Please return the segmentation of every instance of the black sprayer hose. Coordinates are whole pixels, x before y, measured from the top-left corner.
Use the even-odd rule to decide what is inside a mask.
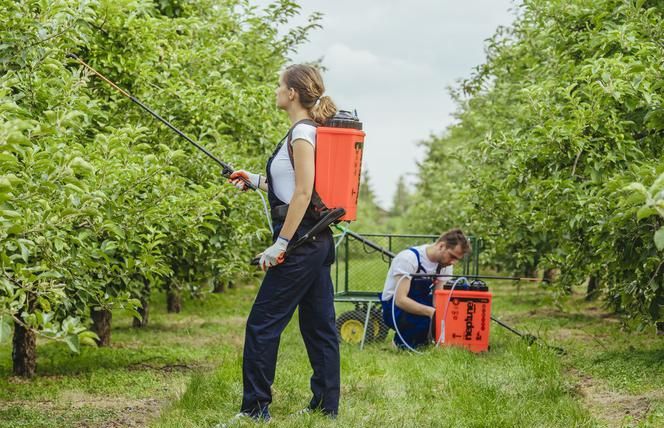
[[[222,175],[226,177],[230,176],[235,170],[228,164],[219,159],[203,147],[185,134],[135,97],[119,87],[114,83],[78,57],[74,53],[70,53],[66,56],[73,59],[99,77],[119,92],[153,116],[194,146],[222,167]],[[241,179],[247,187],[255,191],[256,187],[248,179],[242,178]]]
[[[507,324],[499,320],[493,316],[491,316],[491,320],[492,320],[509,331],[519,336],[523,339],[530,345],[537,342],[543,345],[552,350],[559,355],[564,355],[567,353],[563,348],[549,345],[541,341],[538,337],[531,334],[524,333],[520,332]]]
[[[431,274],[422,273],[418,274],[412,274],[411,277],[438,277],[451,278],[453,279],[463,277],[469,279],[484,279],[507,280],[519,281],[542,282],[548,282],[547,280],[535,278],[504,276],[478,275],[458,275],[436,274]]]

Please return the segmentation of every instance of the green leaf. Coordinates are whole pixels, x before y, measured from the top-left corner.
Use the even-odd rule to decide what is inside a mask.
[[[72,352],[77,353],[81,352],[80,351],[80,343],[78,335],[75,334],[66,336],[64,340]]]
[[[631,190],[636,191],[646,196],[646,197],[649,196],[648,192],[646,188],[643,184],[639,183],[631,183],[630,185],[626,186],[623,190],[627,191]]]
[[[653,215],[657,215],[658,214],[657,210],[649,206],[642,206],[637,212],[637,220],[641,220],[645,218],[649,217]]]
[[[4,176],[0,176],[0,192],[7,193],[11,191],[13,186],[8,178]]]
[[[650,188],[649,191],[652,195],[654,195],[661,191],[664,191],[664,174],[661,174],[653,183]]]
[[[18,163],[16,157],[10,153],[0,153],[0,163],[9,164],[14,165]]]
[[[214,225],[207,222],[202,222],[201,225],[206,228],[212,231],[212,232],[216,232],[216,227]]]
[[[654,238],[655,244],[658,250],[662,251],[663,249],[664,251],[664,226],[663,226],[655,233]]]
[[[11,318],[6,315],[0,315],[0,344],[6,341],[11,337],[12,333],[11,322],[10,323]]]
[[[116,238],[117,237],[123,239],[125,238],[124,232],[121,227],[120,227],[116,224],[109,221],[106,221],[102,226],[103,229],[114,234]]]
[[[41,308],[47,313],[51,311],[51,306],[49,301],[45,298],[40,296],[41,297],[38,297],[37,301]],[[42,319],[43,321],[43,316]]]
[[[128,307],[124,309],[132,316],[132,317],[137,319],[140,320],[142,319],[142,315],[133,307]],[[140,306],[140,305],[141,304],[137,305]]]
[[[648,112],[644,117],[644,121],[649,129],[654,130],[660,130],[664,129],[664,109],[659,109]]]
[[[21,215],[18,211],[10,210],[6,210],[0,209],[0,216],[8,218],[13,218],[20,217]]]
[[[28,138],[24,135],[18,132],[12,132],[7,138],[7,142],[11,145],[26,145],[30,142]]]
[[[79,342],[82,345],[97,347],[97,340],[99,340],[99,338],[97,334],[91,331],[84,331],[78,334]]]
[[[71,183],[67,183],[64,187],[69,189],[73,191],[78,194],[86,193],[84,191],[84,190],[77,186]],[[78,205],[77,203],[76,205]]]
[[[71,161],[70,166],[76,173],[81,174],[94,173],[94,168],[91,164],[80,157],[76,157]]]
[[[30,254],[31,254],[26,244],[23,239],[18,239],[17,242],[21,252],[21,257],[27,264]]]

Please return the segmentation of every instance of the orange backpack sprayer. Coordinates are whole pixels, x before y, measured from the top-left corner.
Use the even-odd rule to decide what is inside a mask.
[[[305,234],[295,242],[289,245],[285,253],[284,258],[314,235],[331,225],[343,221],[352,221],[356,219],[363,149],[365,134],[362,130],[362,124],[355,114],[342,110],[333,117],[327,120],[324,125],[316,127],[316,142],[314,190],[311,201],[312,208],[319,216],[318,222]],[[294,161],[290,143],[292,128],[286,136],[289,150],[289,155],[292,165]],[[251,260],[251,265],[258,265],[260,259],[256,257]],[[309,120],[314,126],[315,122]]]
[[[492,295],[483,281],[475,280],[470,283],[466,283],[457,287],[458,282],[448,281],[442,289],[434,290],[433,302],[436,309],[434,323],[434,337],[436,344],[461,346],[473,352],[483,352],[488,350],[490,329]]]
[[[324,124],[317,128],[315,160],[316,164],[314,188],[327,208],[332,209],[344,208],[345,213],[338,221],[352,221],[356,219],[358,196],[365,134],[362,130],[362,124],[355,114],[342,110]]]

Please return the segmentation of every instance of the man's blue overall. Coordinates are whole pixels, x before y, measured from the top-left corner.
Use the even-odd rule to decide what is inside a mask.
[[[280,336],[293,315],[295,308],[299,307],[299,325],[313,371],[310,384],[313,396],[308,406],[313,409],[318,408],[328,414],[337,415],[340,390],[340,370],[339,343],[335,324],[334,293],[330,273],[330,267],[335,258],[334,244],[331,230],[327,228],[289,254],[283,263],[268,269],[257,295],[246,324],[245,340],[243,356],[243,396],[241,411],[259,417],[269,415],[268,407],[272,400],[271,389],[274,379]],[[268,186],[268,198],[273,216],[273,240],[277,240],[285,219],[274,216],[276,206],[285,205],[274,193],[272,186]],[[305,216],[291,240],[295,242],[317,222],[309,216]],[[267,166],[268,183],[273,183],[270,171],[271,163],[284,142],[286,137],[270,157]]]
[[[407,312],[395,305],[394,306],[394,317],[401,335],[410,347],[414,348],[430,343],[431,339],[430,332],[430,327],[431,319],[427,316],[415,315]],[[432,283],[431,279],[427,278],[411,278],[410,289],[407,296],[419,303],[429,306],[433,306]],[[394,296],[388,300],[382,300],[382,294],[380,292],[382,308],[383,320],[388,327],[395,329],[392,312],[392,308]],[[417,257],[418,269],[416,273],[427,273],[421,263],[420,255],[417,249],[411,247],[409,250],[413,252]],[[406,348],[406,346],[397,333],[395,333],[394,342],[399,348]]]

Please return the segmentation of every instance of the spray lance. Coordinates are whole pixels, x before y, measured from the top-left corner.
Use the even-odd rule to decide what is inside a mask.
[[[228,178],[235,171],[228,163],[224,162],[215,156],[202,146],[193,140],[142,102],[86,63],[73,53],[68,53],[67,57],[73,59],[87,69],[107,83],[123,96],[129,99],[191,144],[219,165],[222,169],[222,176]],[[316,224],[286,251],[287,255],[306,241],[333,223],[336,222],[346,214],[346,210],[342,208],[331,209],[324,213]],[[249,189],[256,190],[261,198],[270,230],[272,229],[271,222],[265,199],[255,186],[248,179],[239,177]],[[258,259],[253,259],[251,264],[258,264]]]
[[[219,159],[199,144],[194,141],[181,131],[135,97],[119,87],[116,84],[86,63],[73,53],[69,53],[66,57],[73,59],[114,88],[118,92],[129,99],[158,120],[164,124],[203,153],[222,167],[222,175],[228,178],[235,170],[228,164]],[[256,190],[256,188],[249,180],[242,178],[247,187]]]
[[[215,162],[222,168],[222,176],[228,178],[235,171],[229,164],[219,159],[202,146],[193,140],[138,99],[121,88],[112,81],[86,63],[73,53],[68,53],[67,57],[73,59],[87,69],[107,83],[122,95],[129,99],[158,120],[164,124]],[[269,216],[265,199],[255,186],[247,179],[239,177],[249,189],[256,190],[261,198],[268,224],[271,229],[270,217]]]

